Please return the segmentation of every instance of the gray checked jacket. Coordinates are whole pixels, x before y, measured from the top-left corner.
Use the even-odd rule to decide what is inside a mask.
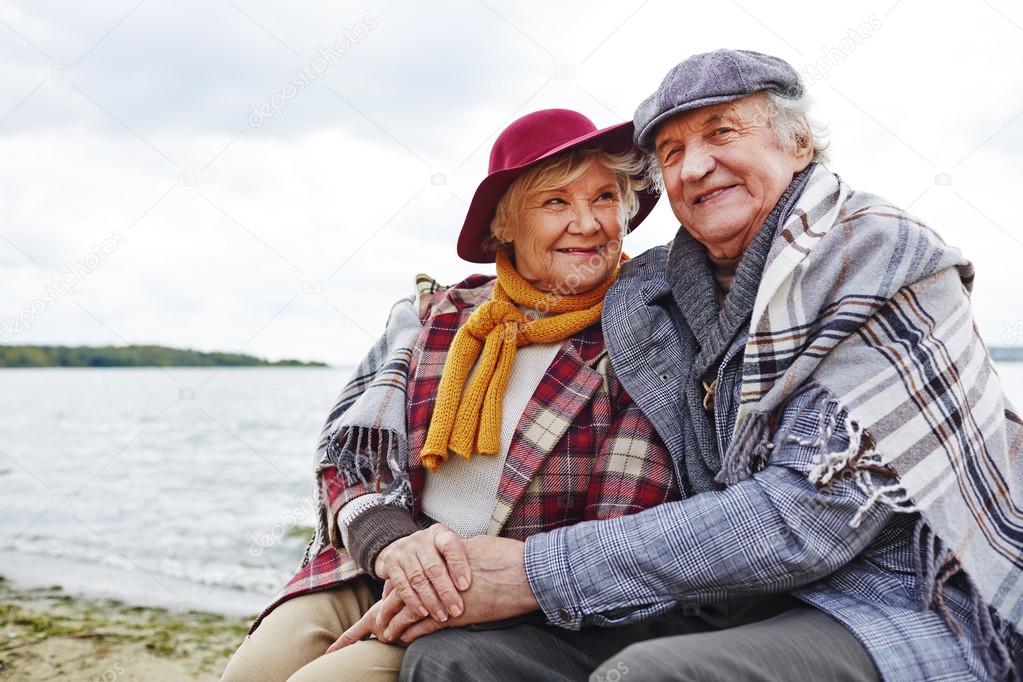
[[[776,432],[798,438],[774,436],[771,460],[762,471],[742,482],[610,521],[586,522],[530,537],[526,543],[526,571],[531,586],[551,624],[573,629],[586,625],[610,626],[634,622],[685,606],[725,603],[757,595],[787,593],[841,621],[866,648],[884,680],[958,680],[987,678],[964,575],[954,576],[945,586],[945,602],[963,634],[955,635],[943,616],[921,606],[913,558],[915,514],[897,513],[882,505],[873,505],[857,529],[848,522],[865,500],[864,492],[848,480],[819,491],[807,478],[817,449],[800,444],[820,437],[819,410],[839,410],[837,425],[844,424],[844,410],[816,392],[803,392],[785,406]],[[605,303],[604,336],[617,376],[667,444],[680,480],[685,480],[681,362],[670,282],[665,274],[669,247],[658,247],[625,264]],[[720,451],[726,451],[736,420],[745,338],[738,338],[719,366],[714,401],[715,431]],[[830,450],[845,448],[849,440],[841,425],[831,435]],[[1004,635],[1016,661],[1021,654],[1017,640]]]

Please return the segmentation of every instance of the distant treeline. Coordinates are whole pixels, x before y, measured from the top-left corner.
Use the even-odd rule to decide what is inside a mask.
[[[87,347],[10,345],[0,344],[0,367],[89,367],[208,366],[296,366],[327,367],[327,363],[293,360],[269,361],[253,356],[235,353],[205,352],[152,345]],[[988,348],[993,360],[1000,362],[1023,362],[1023,347],[1017,346],[1004,347],[992,346]]]
[[[993,360],[998,361],[1006,362],[1023,361],[1023,347],[1017,346],[1002,347],[992,346],[988,349]]]
[[[320,362],[304,362],[296,360],[269,361],[253,356],[233,353],[205,352],[151,345],[89,347],[85,346],[70,347],[66,346],[28,346],[0,345],[0,367],[92,367],[209,366],[328,366]]]

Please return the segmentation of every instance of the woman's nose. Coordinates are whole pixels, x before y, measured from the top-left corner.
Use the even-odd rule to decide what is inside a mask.
[[[600,230],[600,224],[591,207],[587,204],[580,204],[574,210],[574,216],[569,226],[570,231],[582,234],[591,234]]]

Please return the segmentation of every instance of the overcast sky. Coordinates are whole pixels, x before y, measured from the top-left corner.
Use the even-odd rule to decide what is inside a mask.
[[[506,123],[529,111],[553,107],[580,109],[602,127],[628,118],[672,66],[691,54],[723,47],[759,50],[786,58],[802,73],[832,134],[832,168],[855,188],[879,194],[923,218],[975,262],[978,272],[973,300],[979,330],[991,344],[1023,344],[1023,228],[1017,203],[1023,194],[1023,5],[1009,0],[938,3],[917,0],[841,3],[678,2],[540,2],[371,0],[360,2],[271,2],[267,0],[138,0],[89,2],[0,2],[0,341],[22,344],[159,344],[348,364],[357,361],[381,329],[391,302],[410,292],[417,271],[451,283],[481,268],[458,260],[453,247],[470,197],[485,171],[491,143]],[[670,239],[678,226],[664,201],[626,244],[632,254]]]

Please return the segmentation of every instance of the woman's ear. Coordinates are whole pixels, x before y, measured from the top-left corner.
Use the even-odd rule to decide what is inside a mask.
[[[492,231],[494,238],[503,245],[509,245],[514,241],[515,231],[513,226],[507,223],[495,227]]]

